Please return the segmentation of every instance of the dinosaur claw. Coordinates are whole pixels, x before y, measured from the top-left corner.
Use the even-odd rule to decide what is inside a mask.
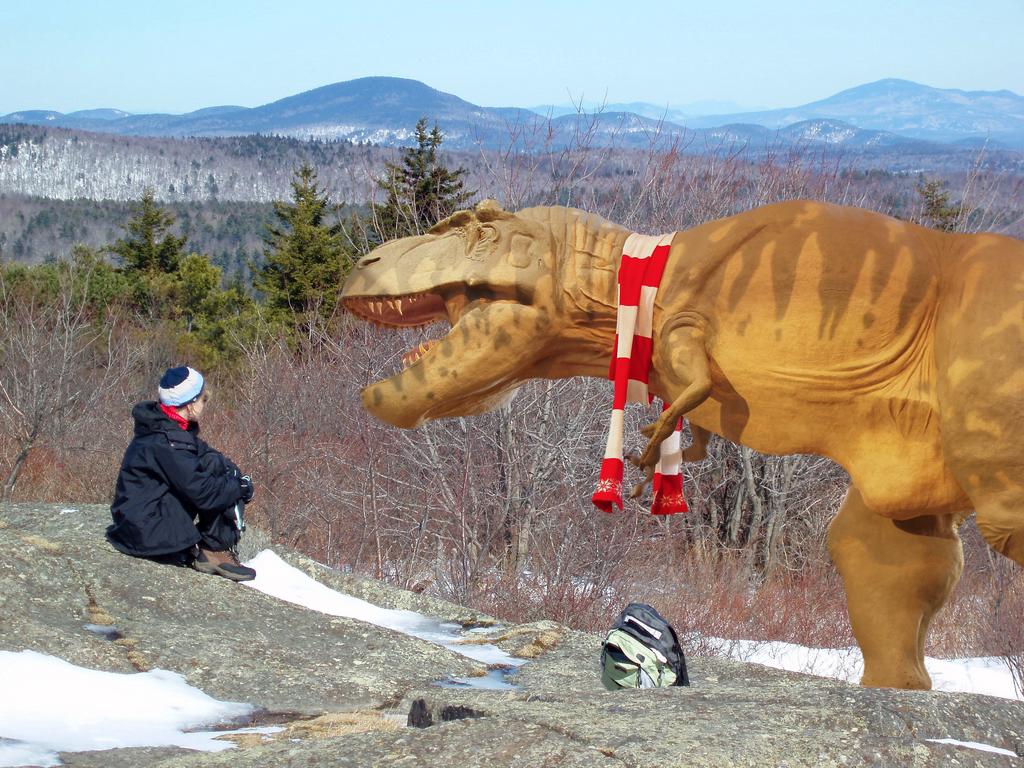
[[[660,456],[660,447],[663,441],[672,434],[672,426],[675,422],[668,419],[664,412],[656,422],[647,425],[641,429],[641,433],[650,439],[639,460],[634,462],[638,467],[653,468]]]
[[[660,441],[652,437],[637,461],[634,463],[642,469],[653,468],[660,456]]]
[[[653,465],[644,465],[644,457],[635,452],[629,452],[626,457],[630,463],[642,470],[644,474],[644,478],[633,486],[632,490],[629,497],[634,499],[639,497],[643,494],[647,487],[652,484],[654,472]]]
[[[648,445],[641,456],[637,459],[634,462],[636,466],[646,470],[654,467],[657,462],[657,458],[656,451],[658,444],[652,441]]]

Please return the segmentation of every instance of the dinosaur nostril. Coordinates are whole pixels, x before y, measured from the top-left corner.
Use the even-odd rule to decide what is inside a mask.
[[[357,264],[357,268],[363,268],[371,265],[376,262],[380,260],[380,256],[368,256],[360,260]]]

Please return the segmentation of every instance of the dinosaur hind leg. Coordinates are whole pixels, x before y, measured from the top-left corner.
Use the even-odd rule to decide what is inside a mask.
[[[865,667],[861,685],[872,687],[930,689],[931,681],[924,666],[924,645],[928,628],[933,617],[946,601],[962,572],[963,560],[956,515],[924,515],[897,522],[877,515],[866,507],[858,490],[852,486],[838,515],[831,525],[828,536],[829,550],[844,580],[852,629],[863,654]]]
[[[944,452],[956,478],[975,510],[978,529],[992,549],[1024,566],[1024,459],[1016,435],[1013,415],[1021,413],[1024,406],[1024,397],[1017,396],[1016,401],[998,397],[998,391],[993,397],[994,405],[977,406],[967,413],[973,421],[949,419],[943,423]],[[1001,408],[1005,424],[997,420],[996,408]]]
[[[1001,488],[992,492],[971,493],[972,499],[976,503],[977,526],[990,546],[1001,554],[1013,560],[1019,564],[1024,566],[1024,486],[1010,483],[1004,476],[998,484]]]
[[[997,387],[985,398],[975,398],[969,407],[944,417],[942,422],[943,452],[947,464],[976,511],[977,526],[989,545],[998,552],[1024,566],[1024,456],[1018,436],[1020,414],[1024,413],[1024,394],[1020,391],[1022,376],[1003,375],[1010,384]],[[967,394],[960,392],[958,396],[966,401]]]

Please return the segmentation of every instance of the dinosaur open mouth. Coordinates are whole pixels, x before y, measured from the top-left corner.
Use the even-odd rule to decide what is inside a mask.
[[[451,318],[448,307],[441,296],[431,293],[420,293],[398,296],[356,297],[345,298],[344,303],[347,309],[362,319],[383,327],[398,328],[407,328],[423,326],[446,318],[454,325],[458,318]]]
[[[447,299],[437,294],[427,292],[397,296],[351,297],[344,299],[344,304],[347,309],[360,318],[381,327],[396,329],[423,327],[440,321],[447,321],[453,328],[467,309],[468,303],[464,295],[458,292]],[[440,339],[429,339],[402,355],[403,369],[409,368],[421,359],[435,346],[440,343]]]
[[[381,294],[381,282],[365,280],[354,293],[342,296],[343,307],[358,319],[399,332],[398,348],[388,339],[379,339],[379,353],[389,362],[402,363],[374,378],[361,392],[362,405],[372,414],[392,426],[412,429],[428,420],[484,413],[510,400],[522,379],[518,374],[525,362],[514,342],[526,339],[529,355],[536,354],[528,343],[543,339],[548,325],[543,313],[524,305],[525,293],[516,286],[495,286],[466,281],[427,286],[420,292]],[[505,328],[516,328],[514,338]],[[408,348],[403,356],[398,350]]]

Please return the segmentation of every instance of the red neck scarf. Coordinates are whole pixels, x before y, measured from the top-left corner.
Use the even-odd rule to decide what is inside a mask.
[[[612,355],[609,377],[614,383],[614,402],[606,449],[597,489],[592,497],[592,502],[603,511],[612,512],[615,505],[622,509],[624,410],[628,403],[650,404],[652,398],[647,389],[652,358],[653,314],[655,299],[669,253],[674,232],[660,236],[630,235],[624,246],[618,274],[618,300],[615,348]],[[682,424],[680,419],[673,434],[661,443],[659,460],[654,471],[652,514],[672,514],[688,511],[682,488],[680,434]]]
[[[176,407],[168,405],[160,404],[160,408],[164,414],[168,416],[173,421],[179,425],[182,429],[187,431],[189,427],[189,421],[180,415]]]

